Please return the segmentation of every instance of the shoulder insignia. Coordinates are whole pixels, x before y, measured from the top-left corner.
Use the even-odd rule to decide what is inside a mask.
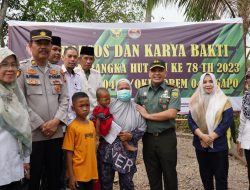
[[[139,88],[147,87],[150,85],[148,84],[144,85],[143,85]]]
[[[31,63],[34,67],[36,64],[35,60],[31,60]]]
[[[20,66],[21,65],[26,65],[24,64],[28,63],[29,59],[24,59],[26,60],[19,61]]]
[[[166,83],[166,86],[168,86],[176,88],[176,85],[174,84]]]
[[[179,96],[179,89],[178,88],[174,88],[171,92],[171,96],[174,98],[178,98]]]

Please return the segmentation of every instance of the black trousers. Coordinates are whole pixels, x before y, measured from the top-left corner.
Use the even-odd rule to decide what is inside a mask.
[[[245,155],[247,163],[248,175],[249,186],[249,190],[250,190],[250,150],[246,150],[245,148]]]
[[[21,181],[15,181],[17,182],[13,182],[7,185],[0,186],[0,190],[20,190],[21,188]]]
[[[87,182],[78,182],[78,185],[77,190],[93,190],[93,186],[94,184],[92,179],[91,181]]]
[[[44,179],[46,179],[46,190],[60,190],[60,182],[62,155],[62,146],[63,138],[56,138],[58,139],[54,139],[43,141],[33,142],[32,145],[32,153],[30,159],[30,179],[29,190],[39,190],[40,185],[42,178],[42,174],[44,175]]]
[[[165,189],[170,190],[178,190],[177,174],[176,170],[177,158],[177,141],[175,131],[174,129],[169,129],[161,133],[153,135],[154,134],[145,133],[142,139],[143,143],[143,157],[148,177],[151,190],[163,190],[162,178],[163,180]]]
[[[196,149],[196,156],[198,161],[201,179],[205,190],[211,190],[215,189],[214,186],[213,179],[215,176],[215,180],[216,190],[227,190],[228,188],[228,169],[229,165],[228,156],[228,150],[223,151],[219,152],[213,152],[201,151]]]

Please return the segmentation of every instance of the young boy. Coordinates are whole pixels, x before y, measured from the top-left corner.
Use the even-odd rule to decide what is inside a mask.
[[[102,87],[101,87],[97,89],[96,94],[98,104],[94,109],[92,114],[93,120],[94,124],[95,123],[97,135],[97,141],[99,141],[99,139],[100,135],[105,136],[108,134],[111,127],[112,122],[113,118],[112,114],[110,114],[109,107],[108,107],[110,103],[110,95],[107,89]],[[138,149],[133,146],[129,144],[128,143],[127,141],[123,141],[122,143],[125,149],[129,151],[135,151]]]
[[[97,165],[96,154],[96,135],[95,128],[93,122],[86,119],[89,113],[90,109],[90,103],[89,98],[87,94],[83,92],[76,92],[72,97],[72,109],[76,112],[76,117],[68,127],[65,136],[63,145],[63,149],[67,151],[67,171],[69,175],[69,185],[72,190],[93,190],[93,182],[98,179]]]

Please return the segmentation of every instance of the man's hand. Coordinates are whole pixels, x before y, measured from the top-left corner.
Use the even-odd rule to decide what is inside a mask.
[[[49,137],[53,136],[57,130],[58,126],[60,122],[60,120],[56,118],[53,119],[46,122],[41,126],[42,128],[42,132],[44,136]]]
[[[143,117],[147,119],[148,115],[149,115],[145,108],[144,107],[140,105],[136,105],[136,109],[142,116]]]

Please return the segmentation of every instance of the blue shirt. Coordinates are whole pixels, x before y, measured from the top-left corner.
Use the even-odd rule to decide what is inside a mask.
[[[195,131],[198,127],[194,120],[193,119],[191,113],[189,113],[188,117],[188,121],[189,127],[193,133],[194,135],[193,142],[193,146],[197,149],[204,151],[211,152],[216,152],[223,151],[228,149],[227,139],[226,132],[231,125],[232,124],[233,116],[233,109],[231,108],[229,108],[222,113],[222,120],[214,131],[215,133],[219,135],[219,137],[213,141],[213,148],[203,148],[201,145],[200,140],[198,136],[194,134]]]

